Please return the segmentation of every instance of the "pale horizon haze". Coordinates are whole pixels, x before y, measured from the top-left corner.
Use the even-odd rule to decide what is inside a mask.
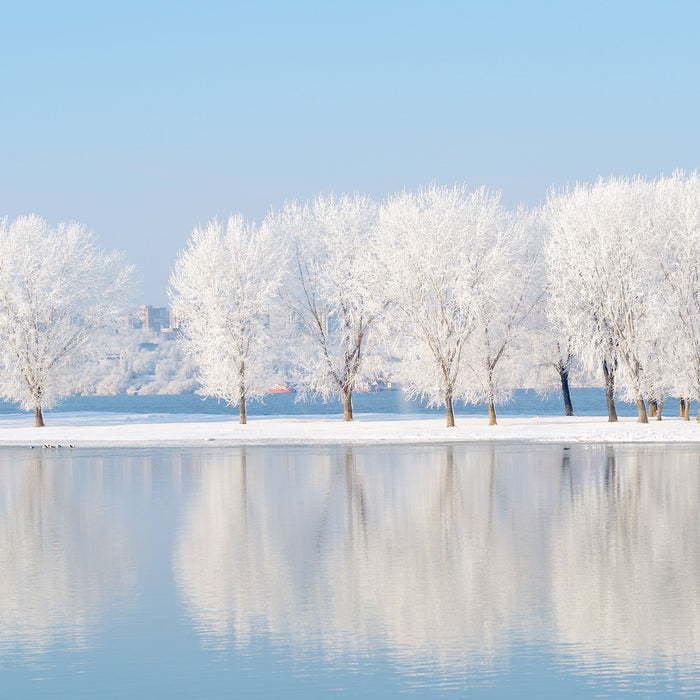
[[[700,55],[697,48],[700,5],[694,2],[481,2],[292,2],[126,2],[115,4],[79,2],[3,2],[0,56],[0,217],[35,212],[53,224],[72,218],[89,226],[105,249],[121,249],[138,270],[134,304],[166,305],[169,270],[195,225],[237,212],[257,221],[289,199],[305,200],[319,193],[360,191],[381,200],[389,193],[426,184],[463,182],[502,191],[506,207],[540,204],[550,188],[604,176],[641,174],[650,177],[698,168],[700,149],[698,134]]]

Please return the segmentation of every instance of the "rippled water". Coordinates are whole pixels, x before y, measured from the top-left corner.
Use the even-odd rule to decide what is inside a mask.
[[[129,698],[218,697],[438,696],[603,697],[626,692],[691,695],[700,693],[700,451],[694,447],[478,445],[464,446],[204,449],[0,450],[0,697]]]

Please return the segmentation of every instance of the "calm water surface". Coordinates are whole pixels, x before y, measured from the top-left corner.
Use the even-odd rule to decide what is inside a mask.
[[[700,688],[700,450],[691,447],[478,445],[464,446],[202,449],[0,450],[0,698],[182,698],[367,696],[574,697],[659,694],[698,695]]]
[[[238,408],[212,398],[205,399],[195,394],[174,395],[106,396],[76,396],[65,399],[56,407],[55,412],[99,412],[147,414],[195,414],[238,415]],[[263,401],[250,401],[247,405],[249,416],[292,415],[343,415],[342,404],[336,400],[325,402],[320,399],[304,401],[295,393],[266,395]],[[407,400],[399,390],[359,393],[353,396],[354,411],[358,415],[369,413],[403,415],[423,414],[444,415],[444,408],[428,408],[419,400]],[[544,396],[533,390],[515,390],[510,402],[497,406],[498,416],[563,416],[563,404],[559,393],[554,392]],[[607,407],[603,388],[572,388],[572,396],[575,413],[580,416],[607,416]],[[456,415],[482,416],[486,419],[488,414],[486,405],[458,404],[454,408]],[[618,416],[637,416],[636,405],[617,401]],[[0,415],[18,413],[18,405],[0,401]],[[669,398],[664,409],[664,415],[678,415],[677,400]],[[691,414],[695,415],[696,403],[692,401]],[[46,411],[49,425],[53,411]],[[26,414],[33,422],[33,415]]]

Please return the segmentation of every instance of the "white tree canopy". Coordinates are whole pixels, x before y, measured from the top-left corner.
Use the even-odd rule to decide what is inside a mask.
[[[24,410],[34,409],[36,426],[43,426],[43,409],[49,408],[80,385],[82,367],[98,353],[97,330],[114,323],[125,308],[132,268],[124,265],[119,253],[105,254],[97,249],[93,235],[80,223],[61,223],[51,229],[45,220],[34,214],[10,220],[0,219],[0,247],[3,253],[0,263],[0,373],[0,394],[6,399],[18,402]]]
[[[526,363],[523,355],[528,351],[524,346],[529,344],[527,323],[543,293],[536,277],[539,271],[540,219],[538,213],[522,209],[514,214],[508,214],[501,210],[488,224],[466,232],[466,245],[471,251],[473,265],[478,271],[472,290],[471,310],[474,320],[474,330],[465,346],[465,361],[472,374],[471,391],[464,393],[465,400],[472,402],[486,401],[490,424],[496,424],[495,404],[509,399],[513,388],[521,382],[524,376]]]
[[[272,212],[268,218],[269,223],[290,246],[291,264],[282,292],[288,308],[294,342],[290,344],[291,362],[295,370],[295,379],[301,391],[328,399],[334,396],[343,400],[345,420],[352,420],[352,392],[363,387],[376,376],[377,366],[372,362],[370,333],[385,305],[378,295],[375,230],[378,207],[369,197],[355,194],[332,195],[320,195],[304,206],[289,202],[279,213]]]
[[[484,187],[470,192],[465,186],[443,187],[432,185],[413,192],[404,192],[389,198],[381,213],[380,225],[385,294],[391,302],[389,324],[395,351],[401,360],[398,375],[408,396],[421,396],[431,405],[445,405],[448,426],[454,426],[453,402],[487,400],[491,412],[494,402],[505,393],[494,380],[494,368],[504,357],[530,297],[525,291],[533,266],[525,261],[524,228],[501,207],[500,195],[489,193]]]
[[[659,383],[684,398],[700,398],[700,177],[696,171],[689,174],[679,171],[667,178],[659,178],[655,183],[656,218],[655,224],[662,240],[657,259],[660,264],[662,281],[656,290],[656,304],[669,312],[660,314],[659,323],[663,326],[660,334],[666,341],[663,364],[657,368]],[[697,415],[700,422],[700,407]]]
[[[237,215],[230,217],[225,227],[220,221],[214,220],[202,227],[195,228],[184,251],[180,253],[171,276],[169,293],[173,310],[179,322],[186,348],[197,360],[202,393],[239,406],[239,421],[246,423],[246,399],[261,397],[274,382],[274,357],[270,327],[285,263],[285,249],[273,236],[267,225],[257,226]]]
[[[640,423],[648,421],[643,399],[650,389],[645,372],[654,353],[653,339],[657,336],[657,308],[651,301],[651,293],[659,283],[659,269],[657,263],[657,231],[653,225],[654,210],[651,184],[642,179],[610,178],[591,185],[581,185],[550,195],[545,210],[550,232],[546,252],[552,319],[571,339],[577,354],[589,369],[603,363],[606,375],[609,404],[612,396],[611,375],[627,397],[637,403]],[[613,407],[610,411],[610,420],[616,420]],[[615,373],[618,365],[623,371]]]

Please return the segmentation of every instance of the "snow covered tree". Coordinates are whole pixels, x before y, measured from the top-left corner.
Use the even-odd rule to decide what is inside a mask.
[[[687,401],[691,397],[700,398],[700,178],[697,172],[687,174],[679,170],[669,178],[661,178],[653,184],[655,188],[656,212],[655,223],[663,238],[662,253],[658,256],[663,279],[660,286],[656,289],[659,305],[663,303],[666,312],[662,317],[667,323],[662,335],[667,339],[669,349],[664,355],[664,373],[659,368],[659,374],[666,375],[658,381],[673,388],[677,395]],[[700,423],[700,402],[697,416]]]
[[[464,360],[472,375],[471,391],[464,393],[464,399],[472,403],[486,401],[490,425],[496,425],[496,403],[507,399],[522,375],[524,362],[518,356],[519,345],[523,340],[528,344],[526,323],[542,293],[537,281],[540,234],[539,214],[522,210],[515,214],[508,214],[502,210],[490,219],[465,232],[465,242],[470,252],[472,266],[476,273],[472,288],[471,313],[474,320],[474,329],[465,346]],[[492,196],[498,201],[500,197]]]
[[[81,385],[83,367],[98,354],[98,331],[115,322],[124,309],[132,268],[125,266],[119,253],[105,254],[97,249],[93,235],[81,224],[72,222],[50,228],[45,220],[34,214],[10,220],[0,219],[0,248],[3,252],[0,265],[0,393],[5,399],[18,402],[24,410],[34,410],[36,426],[44,426],[43,411]]]
[[[433,185],[413,192],[403,192],[389,198],[381,213],[380,225],[385,294],[390,301],[389,335],[393,338],[395,352],[401,359],[397,375],[408,395],[425,399],[429,405],[445,407],[447,426],[454,427],[454,402],[486,400],[489,406],[490,423],[495,422],[495,402],[505,393],[495,380],[494,369],[504,358],[529,296],[521,282],[530,278],[523,265],[522,230],[502,208],[499,195],[491,194],[484,188],[469,192],[465,186],[445,187]]]
[[[545,395],[555,391],[561,392],[565,416],[575,416],[571,395],[572,374],[581,372],[571,344],[571,339],[554,324],[548,321],[549,300],[545,289],[541,289],[542,297],[532,316],[528,336],[530,352],[526,361],[526,386],[535,387],[539,393]]]
[[[186,349],[197,361],[202,394],[222,399],[231,405],[239,405],[239,422],[244,425],[247,420],[246,400],[263,396],[273,381],[274,363],[270,323],[285,264],[285,250],[273,236],[268,226],[246,223],[241,215],[230,217],[225,227],[220,221],[214,220],[202,227],[195,228],[184,251],[180,253],[170,279],[169,294],[172,308],[179,323]]]
[[[376,367],[368,353],[371,329],[385,306],[377,294],[377,263],[373,253],[377,206],[369,197],[357,194],[320,196],[303,206],[290,202],[279,212],[269,214],[268,223],[288,242],[291,258],[289,273],[283,288],[283,296],[288,307],[293,340],[289,345],[299,390],[326,399],[336,397],[342,399],[345,422],[353,419],[352,392],[365,386],[376,375]]]
[[[642,179],[610,178],[591,185],[580,185],[549,196],[545,212],[551,234],[546,249],[549,289],[553,322],[570,337],[577,354],[589,369],[602,362],[605,377],[610,421],[617,420],[613,397],[616,379],[627,397],[637,403],[639,422],[648,422],[644,399],[647,389],[645,369],[651,350],[650,340],[654,337],[655,307],[650,302],[651,292],[659,282],[657,271],[649,263],[654,260],[655,236],[653,224],[653,204],[651,185]]]

